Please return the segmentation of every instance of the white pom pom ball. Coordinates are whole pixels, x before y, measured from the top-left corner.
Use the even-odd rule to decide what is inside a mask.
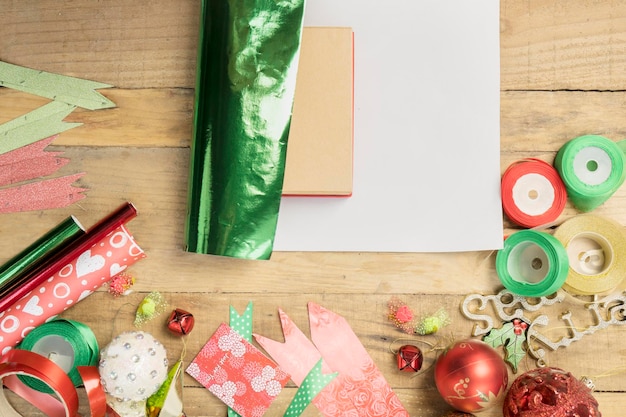
[[[132,331],[123,333],[114,338],[101,352],[99,368],[100,376],[103,387],[108,394],[122,401],[140,401],[145,400],[160,388],[167,376],[168,362],[164,346],[150,334],[142,331]]]

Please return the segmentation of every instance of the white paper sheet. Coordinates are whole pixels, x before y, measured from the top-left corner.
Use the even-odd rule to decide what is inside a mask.
[[[355,38],[354,177],[353,194],[350,198],[286,197],[282,198],[274,251],[367,251],[390,252],[444,252],[500,249],[503,237],[500,191],[499,100],[499,0],[307,0],[305,26],[351,26]]]

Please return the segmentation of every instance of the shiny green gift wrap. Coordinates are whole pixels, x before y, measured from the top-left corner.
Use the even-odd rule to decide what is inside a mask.
[[[47,260],[50,256],[63,249],[64,246],[85,234],[85,230],[75,217],[71,215],[19,253],[0,266],[0,296],[4,294],[9,288],[11,288],[29,272]]]
[[[303,20],[304,0],[202,0],[198,55],[193,137],[192,142],[186,226],[186,251],[251,259],[269,259],[272,250],[282,190],[287,141],[291,119]]]

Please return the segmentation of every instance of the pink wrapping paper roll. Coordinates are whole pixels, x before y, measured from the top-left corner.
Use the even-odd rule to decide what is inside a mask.
[[[22,340],[28,332],[69,308],[89,295],[114,276],[146,256],[143,251],[137,244],[123,224],[117,228],[89,249],[83,252],[72,261],[34,290],[16,302],[0,314],[0,350],[3,355]]]

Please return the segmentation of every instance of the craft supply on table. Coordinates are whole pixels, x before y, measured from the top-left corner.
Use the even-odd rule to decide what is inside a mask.
[[[551,165],[539,159],[525,159],[514,163],[507,168],[502,177],[501,184],[501,194],[503,209],[508,218],[515,223],[526,228],[534,228],[549,225],[556,221],[564,210],[567,199],[567,192],[557,170]]]
[[[43,323],[48,319],[61,313],[89,295],[113,276],[127,268],[145,256],[143,251],[135,242],[133,238],[123,224],[108,233],[103,233],[100,239],[83,251],[73,254],[73,259],[63,263],[55,273],[47,276],[40,285],[36,287],[23,298],[17,300],[4,309],[4,314],[0,319],[0,350],[4,353],[18,343],[33,328]]]
[[[29,351],[14,349],[0,357],[0,380],[4,386],[14,392],[51,417],[76,417],[78,410],[78,395],[72,382],[66,373],[57,365],[48,359]],[[21,382],[17,375],[25,375],[39,380],[48,386],[57,396],[52,396],[32,389]],[[14,417],[21,416],[12,407],[5,397],[4,390],[0,390],[0,408],[7,416]]]
[[[541,417],[567,417],[574,416],[601,417],[597,400],[592,396],[590,388],[570,373],[558,368],[550,367],[544,367],[528,371],[515,379],[505,397],[503,407],[503,417],[520,417],[524,416]]]
[[[567,189],[568,196],[574,206],[583,212],[589,212],[602,204],[612,196],[622,185],[626,177],[626,163],[623,149],[626,145],[625,142],[616,143],[611,140],[599,135],[584,135],[571,140],[564,144],[559,150],[554,161],[554,165],[558,171]]]
[[[141,331],[128,331],[118,335],[102,349],[99,370],[103,386],[107,394],[107,404],[121,416],[126,417],[146,417],[146,400],[159,389],[168,376],[168,364],[167,353],[164,346],[151,334]]]
[[[46,280],[59,273],[80,256],[84,256],[90,248],[101,241],[119,227],[134,218],[138,213],[133,203],[127,202],[101,220],[87,231],[84,235],[66,245],[43,263],[29,271],[10,287],[4,290],[0,295],[0,311],[6,310],[11,305],[39,286]],[[109,243],[115,249],[119,249],[120,242],[114,241]],[[118,273],[123,269],[112,271]],[[67,270],[64,274],[72,272]],[[102,263],[98,258],[98,264]]]
[[[200,34],[197,63],[196,89],[187,210],[185,246],[186,251],[251,259],[268,259],[272,251],[284,176],[285,156],[293,103],[305,1],[281,2],[259,2],[248,0],[234,3],[223,0],[214,1],[202,0],[201,5]]]
[[[96,338],[92,330],[84,324],[73,320],[61,319],[56,319],[36,327],[28,333],[22,342],[18,345],[19,349],[31,351],[51,360],[62,368],[69,376],[73,384],[77,387],[84,384],[77,368],[81,366],[96,366],[99,358],[99,349]],[[19,377],[26,385],[41,392],[52,393],[49,387],[37,379],[26,377]]]
[[[592,295],[606,293],[616,288],[623,280],[626,275],[626,235],[623,230],[623,226],[611,219],[593,214],[585,214],[571,218],[559,226],[553,236],[560,241],[565,248],[569,259],[569,269],[564,285],[564,289],[573,294],[586,295]]]
[[[254,338],[279,365],[289,373],[294,383],[299,386],[305,380],[308,370],[312,369],[319,360],[323,359],[323,374],[338,372],[337,377],[327,384],[312,401],[322,414],[329,417],[339,415],[368,415],[378,413],[399,417],[408,416],[408,413],[345,319],[345,318],[310,301],[308,305],[311,336],[310,341],[288,316],[279,308],[279,314],[285,340],[284,344],[254,333]],[[379,397],[385,401],[376,401]]]
[[[85,231],[82,226],[74,216],[70,216],[50,230],[30,245],[3,264],[0,268],[0,294],[3,294],[5,289],[9,288],[26,273],[40,265],[60,250],[66,245],[85,233]]]
[[[569,261],[566,251],[561,242],[553,236],[544,232],[532,230],[522,230],[514,233],[504,241],[504,248],[497,253],[496,260],[496,270],[499,278],[503,285],[512,292],[524,296],[539,297],[549,295],[560,289],[567,277]]]
[[[187,368],[186,372],[190,375],[227,405],[243,417],[251,417],[263,414],[280,393],[291,376],[267,357],[259,350],[226,324],[221,324]]]
[[[456,341],[444,352],[440,355],[435,365],[434,374],[437,389],[445,401],[457,410],[470,413],[484,410],[495,405],[506,392],[508,381],[508,369],[497,351],[482,341],[471,339]]]

